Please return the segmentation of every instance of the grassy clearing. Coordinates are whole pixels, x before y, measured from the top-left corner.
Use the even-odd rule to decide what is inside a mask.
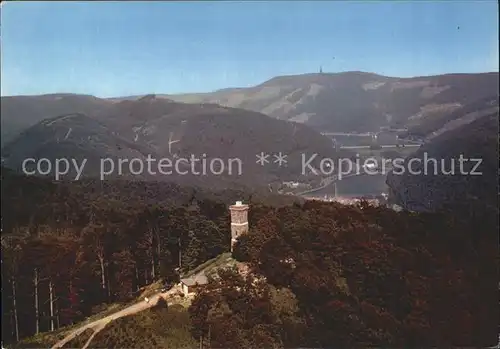
[[[65,348],[81,348],[86,344],[87,340],[91,337],[94,332],[92,329],[86,329],[86,330],[72,340],[67,343],[62,347]]]
[[[135,299],[134,303],[140,301],[144,300],[145,297],[150,297],[156,294],[160,291],[162,287],[162,283],[161,281],[157,281],[144,287],[140,289],[140,295]]]
[[[181,305],[173,305],[167,308],[165,307],[157,307],[149,309],[137,314],[115,320],[111,323],[95,336],[88,348],[142,348],[146,349],[155,348],[197,348],[197,343],[192,337],[190,333],[191,325],[188,310]]]
[[[91,316],[79,323],[61,328],[53,332],[44,332],[34,336],[21,340],[14,348],[46,348],[51,346],[66,336],[72,331],[80,327],[108,316],[138,302],[143,301],[145,297],[150,297],[158,293],[162,286],[162,282],[159,281],[142,288],[138,296],[133,301],[121,304],[116,303],[107,305],[105,309]],[[107,343],[114,340],[114,336],[121,332],[120,328],[128,328],[135,333],[136,326],[132,324],[141,316],[147,316],[142,320],[151,319],[151,310],[147,310],[141,313],[116,320],[107,325],[104,333],[111,333],[108,339],[99,339]],[[188,277],[203,271],[208,274],[218,268],[231,265],[236,263],[232,258],[230,253],[224,253],[210,260],[209,260],[182,276],[183,278]],[[180,343],[190,343],[185,333],[185,329],[172,328],[168,335],[172,335],[172,339],[168,340]],[[187,315],[186,309],[190,304],[190,299],[181,298],[169,300],[169,302],[176,303],[172,307],[174,312],[181,307]],[[70,342],[77,346],[82,347],[92,332],[87,337],[87,330]],[[165,333],[158,338],[157,335],[152,335],[158,343],[162,343],[166,340]],[[154,343],[145,340],[137,345],[151,345]],[[191,348],[170,344],[166,347],[173,348]],[[121,347],[136,348],[132,345],[119,345]],[[142,329],[140,332],[148,333],[148,329]],[[163,321],[161,316],[156,316],[157,320]],[[102,336],[100,332],[92,342],[93,344],[98,336]],[[158,344],[152,347],[163,347]],[[103,349],[109,346],[102,346]],[[164,317],[168,319],[170,315]],[[111,328],[110,332],[107,328]],[[83,342],[81,346],[78,345]]]
[[[100,332],[94,337],[89,348],[107,348],[114,347],[137,348],[189,348],[193,346],[183,346],[192,344],[192,339],[189,333],[190,325],[189,316],[187,309],[191,303],[189,299],[181,298],[173,301],[175,304],[166,309],[160,301],[159,305],[134,315],[121,318],[111,322]],[[112,304],[109,308],[76,325],[66,327],[54,332],[45,332],[20,341],[14,348],[49,348],[68,334],[72,330],[94,321],[105,317],[128,306],[130,304]],[[93,332],[93,329],[87,329],[64,346],[64,348],[82,348]]]
[[[212,270],[225,265],[232,264],[230,263],[234,261],[233,260],[230,252],[226,252],[214,258],[209,260],[202,264],[198,266],[194,269],[182,275],[182,279],[183,278],[189,277],[198,273],[202,271],[205,271],[205,273],[209,272]]]
[[[45,348],[50,347],[67,336],[71,331],[103,318],[123,309],[134,303],[128,304],[122,304],[114,303],[106,306],[105,310],[99,312],[89,317],[82,321],[70,326],[63,327],[53,332],[43,332],[33,336],[21,340],[14,348]],[[76,339],[84,335],[86,331],[80,335]]]
[[[40,333],[34,336],[26,338],[22,340],[18,343],[14,345],[5,348],[49,348],[53,345],[59,340],[63,339],[65,336],[64,334],[53,332],[43,332],[45,333]]]

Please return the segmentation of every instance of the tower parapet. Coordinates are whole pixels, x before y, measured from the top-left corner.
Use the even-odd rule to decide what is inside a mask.
[[[247,233],[249,229],[248,220],[248,215],[249,205],[244,204],[240,201],[235,201],[237,202],[229,207],[231,216],[231,253],[233,250],[234,245],[238,237],[242,235]]]

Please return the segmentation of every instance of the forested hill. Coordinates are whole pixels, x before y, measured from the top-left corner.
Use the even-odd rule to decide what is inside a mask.
[[[222,279],[212,281],[195,299],[190,309],[195,337],[209,339],[212,348],[272,348],[307,347],[315,348],[390,347],[486,347],[496,345],[498,333],[498,211],[489,211],[479,206],[469,206],[455,212],[426,214],[398,212],[365,204],[350,207],[332,203],[309,202],[305,204],[268,211],[253,225],[250,234],[240,238],[235,251],[237,258],[252,265],[252,277],[246,279],[230,271],[225,272]]]
[[[260,200],[279,205],[296,202],[296,198],[274,194],[258,189],[241,186],[241,189],[227,189],[223,191],[211,191],[205,188],[183,186],[170,182],[115,180],[102,181],[95,179],[88,179],[77,181],[52,181],[46,178],[22,175],[10,169],[2,167],[1,171],[2,205],[3,226],[5,231],[10,231],[13,227],[28,224],[49,224],[66,221],[60,217],[65,217],[73,224],[79,225],[84,224],[89,218],[90,214],[106,207],[115,209],[132,210],[149,206],[155,206],[163,208],[184,207],[199,203],[205,200],[212,201],[227,205],[237,200]]]
[[[420,148],[409,158],[405,160],[405,168],[413,170],[400,173],[391,172],[387,177],[391,200],[407,209],[422,211],[439,209],[446,206],[461,205],[468,204],[470,200],[480,201],[484,206],[498,207],[498,120],[498,101],[496,107],[484,109],[478,118],[471,122],[441,134]],[[465,159],[464,163],[460,165],[460,158]],[[414,160],[418,160],[415,166]]]
[[[268,188],[268,184],[277,184],[285,180],[304,181],[315,180],[302,171],[301,162],[303,154],[319,154],[311,164],[317,167],[321,158],[333,156],[331,140],[305,125],[277,120],[260,113],[208,104],[188,104],[172,102],[152,95],[136,101],[124,101],[112,104],[104,110],[86,114],[75,110],[67,114],[55,114],[26,129],[2,147],[2,165],[22,173],[34,172],[41,174],[34,161],[24,162],[28,159],[48,159],[53,165],[59,158],[74,163],[85,164],[78,178],[75,166],[68,166],[63,179],[84,178],[94,178],[163,181],[170,181],[183,185],[203,187],[222,190],[226,188],[238,189],[245,186]],[[264,166],[256,163],[256,154],[279,154],[286,154],[287,166]],[[55,178],[55,166],[51,166],[44,175]],[[348,156],[347,151],[334,155],[340,157]]]
[[[420,123],[432,125],[448,119],[456,109],[488,96],[498,95],[498,72],[474,74],[452,74],[407,78],[389,77],[365,72],[352,71],[337,73],[305,74],[286,76],[277,76],[256,86],[245,88],[225,89],[209,93],[197,93],[174,95],[156,95],[162,102],[174,105],[173,101],[197,104],[216,104],[263,113],[273,118],[303,123],[319,131],[352,132],[378,131],[381,126],[418,126]],[[117,103],[123,102],[122,107],[136,102],[145,103],[151,100],[151,95],[123,97],[111,99],[103,99],[86,95],[64,94],[50,94],[35,96],[10,96],[1,98],[1,127],[2,143],[12,140],[24,130],[47,118],[70,113],[82,113],[88,115],[106,113],[111,109],[116,109]],[[191,111],[197,107],[191,105]]]
[[[498,313],[498,210],[482,206],[480,202],[464,202],[464,208],[455,207],[453,212],[425,213],[396,212],[383,207],[372,207],[365,203],[355,206],[319,202],[291,203],[289,198],[262,198],[257,194],[225,192],[220,197],[176,186],[162,188],[134,182],[72,183],[49,183],[39,178],[21,177],[2,171],[2,308],[2,330],[5,344],[33,335],[37,330],[50,331],[54,319],[54,329],[81,321],[104,305],[133,299],[141,287],[159,279],[176,280],[174,270],[179,264],[180,254],[183,269],[188,270],[211,258],[229,250],[230,232],[228,205],[236,197],[250,202],[250,233],[238,241],[234,257],[250,266],[252,278],[247,279],[231,270],[220,271],[221,278],[202,288],[189,309],[190,343],[201,338],[206,347],[250,348],[265,347],[366,347],[463,346],[484,347],[496,344]],[[134,333],[133,343],[146,342],[152,331],[156,337],[172,336],[154,325],[145,333],[143,324],[132,320],[117,323],[106,332],[105,347],[117,347],[126,333]],[[37,342],[37,348],[55,344]]]
[[[41,332],[51,329],[50,317],[59,327],[80,321],[94,312],[95,307],[105,303],[124,302],[133,298],[139,288],[159,279],[175,279],[174,269],[179,265],[179,255],[181,255],[183,269],[188,270],[230,249],[230,229],[228,205],[238,200],[255,203],[261,200],[279,205],[294,202],[294,198],[264,195],[250,191],[227,191],[217,193],[195,188],[188,188],[163,182],[104,181],[52,182],[46,179],[18,175],[7,169],[2,169],[2,330],[4,343],[35,334],[37,326]],[[17,321],[12,317],[15,310]]]

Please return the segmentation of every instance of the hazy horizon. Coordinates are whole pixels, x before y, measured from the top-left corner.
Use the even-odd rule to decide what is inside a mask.
[[[394,77],[411,77],[458,73],[477,73],[498,72],[498,7],[496,2],[452,2],[361,3],[355,2],[128,2],[77,3],[19,2],[2,4],[2,85],[1,96],[54,94],[61,93],[86,94],[104,98],[150,94],[177,94],[204,93],[229,88],[243,88],[257,85],[277,76],[317,73],[321,67],[325,73],[359,71]]]

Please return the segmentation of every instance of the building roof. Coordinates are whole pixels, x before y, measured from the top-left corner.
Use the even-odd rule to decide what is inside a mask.
[[[181,283],[185,284],[187,286],[195,286],[196,284],[201,285],[207,284],[208,282],[208,280],[204,272],[200,272],[202,273],[195,274],[189,277],[181,279]]]

